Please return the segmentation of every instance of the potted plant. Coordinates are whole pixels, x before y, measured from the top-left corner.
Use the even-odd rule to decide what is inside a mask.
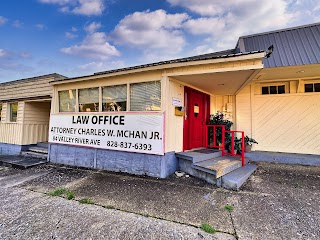
[[[244,139],[245,143],[245,152],[251,152],[252,146],[252,144],[258,144],[258,142],[254,139],[247,136],[246,135]]]

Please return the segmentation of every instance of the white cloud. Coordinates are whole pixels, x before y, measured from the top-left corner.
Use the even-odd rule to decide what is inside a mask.
[[[93,22],[89,24],[84,27],[84,30],[90,34],[91,34],[95,32],[100,28],[102,27],[101,23]]]
[[[201,46],[201,51],[207,52],[204,46],[208,46],[207,50],[214,49],[221,50],[229,48],[234,48],[239,37],[244,35],[278,29],[288,26],[294,19],[297,14],[296,11],[288,11],[288,1],[282,0],[271,0],[262,2],[254,0],[236,0],[238,1],[226,0],[222,1],[218,0],[166,0],[173,5],[183,7],[201,16],[201,17],[190,19],[183,24],[185,31],[186,31],[194,35],[208,35],[209,41],[208,39],[199,44]],[[199,52],[199,48],[194,50]]]
[[[39,0],[40,2],[48,4],[55,4],[60,5],[60,11],[65,12],[70,12],[76,14],[89,16],[96,15],[101,15],[105,9],[104,0]]]
[[[103,60],[107,59],[114,56],[120,56],[120,52],[113,46],[108,43],[107,40],[106,34],[101,32],[97,32],[87,36],[80,45],[76,45],[69,47],[60,49],[62,50],[60,51],[66,54],[78,56],[88,58]]]
[[[7,21],[7,19],[5,17],[1,16],[0,17],[0,25],[2,25],[6,23]]]
[[[65,37],[69,39],[73,39],[78,37],[78,35],[70,32],[66,32],[65,35]]]
[[[88,63],[79,66],[74,69],[72,69],[72,72],[79,72],[83,73],[90,74],[97,72],[106,71],[108,70],[121,68],[125,67],[125,63],[122,61],[115,61],[107,62],[96,61]]]
[[[75,27],[72,27],[71,30],[73,32],[77,32],[79,30]]]
[[[6,50],[2,49],[0,49],[0,58],[6,57],[8,53],[7,52]]]
[[[18,28],[22,28],[23,24],[21,21],[17,20],[15,20],[12,25],[13,27]]]
[[[168,14],[163,10],[157,10],[152,12],[148,11],[140,12],[136,12],[123,18],[115,28],[113,34],[114,39],[119,43],[127,44],[133,46],[140,47],[145,50],[150,49],[160,49],[178,52],[182,49],[185,44],[185,40],[181,30],[182,23],[190,17],[186,14]]]
[[[37,24],[36,23],[35,27],[40,30],[42,30],[46,29],[46,26],[43,24],[39,24],[41,23]]]

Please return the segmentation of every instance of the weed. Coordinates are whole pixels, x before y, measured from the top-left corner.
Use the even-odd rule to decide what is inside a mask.
[[[69,191],[67,192],[66,193],[67,199],[70,200],[74,199],[75,198],[75,194],[73,192]]]
[[[210,224],[204,223],[206,224],[202,224],[200,227],[202,230],[208,233],[213,233],[217,232],[217,230],[213,228]]]
[[[61,196],[61,195],[66,193],[68,191],[64,188],[59,188],[57,189],[52,191],[48,193],[50,196]]]
[[[94,204],[94,203],[91,199],[87,198],[84,198],[78,201],[82,204]]]
[[[228,204],[224,206],[224,209],[230,213],[233,212],[234,208],[234,206]]]

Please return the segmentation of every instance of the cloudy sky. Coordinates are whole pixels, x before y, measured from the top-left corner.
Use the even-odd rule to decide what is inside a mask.
[[[234,48],[239,36],[289,27],[320,22],[320,0],[314,0],[176,0],[5,0],[0,0],[0,82],[29,77],[56,72],[69,77],[91,74],[95,72],[152,62]]]

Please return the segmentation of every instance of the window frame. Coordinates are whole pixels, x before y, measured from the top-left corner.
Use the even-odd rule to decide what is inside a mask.
[[[289,82],[271,82],[269,83],[261,83],[259,87],[260,91],[259,89],[260,95],[266,96],[271,95],[273,95],[281,95],[290,93],[289,88]],[[285,92],[283,93],[273,93],[271,94],[270,91],[270,87],[277,87],[277,92],[278,92],[278,88],[279,86],[283,86],[284,84],[284,88]],[[265,87],[269,87],[269,93],[267,94],[263,94],[262,92],[262,88]]]
[[[9,117],[9,119],[8,117],[10,123],[17,123],[18,121],[18,116],[19,102],[11,102],[9,103],[8,103],[7,107],[9,111],[8,110]],[[12,110],[13,109],[12,106],[14,104],[18,105],[17,106],[16,114],[15,118],[15,122],[13,119]]]
[[[130,102],[130,96],[128,96],[128,93],[130,93],[130,85],[132,84],[124,83],[122,84],[117,84],[101,86],[100,89],[101,87],[101,112],[107,112],[111,113],[118,112],[129,112],[130,105],[129,100]],[[104,101],[103,100],[103,92],[104,88],[112,87],[116,87],[119,86],[125,86],[126,88],[126,110],[124,111],[104,111],[103,108]]]
[[[76,112],[77,108],[77,89],[73,88],[74,89],[61,90],[57,91],[58,101],[58,112],[61,113],[67,113]],[[58,93],[62,92],[66,92],[64,91],[75,91],[74,98],[75,103],[74,104],[74,111],[61,111],[60,106],[60,94]]]
[[[56,98],[56,102],[55,100],[56,105],[55,109],[56,113],[68,113],[66,112],[60,112],[60,105],[59,92],[73,90],[77,91],[76,92],[75,103],[76,104],[75,111],[73,112],[77,113],[81,112],[80,109],[80,100],[79,96],[81,90],[98,88],[98,101],[99,105],[97,111],[92,111],[90,112],[111,113],[115,113],[112,111],[103,111],[103,88],[108,87],[126,85],[126,101],[127,99],[126,106],[126,111],[121,111],[118,113],[139,112],[160,112],[162,111],[163,99],[162,83],[162,79],[157,79],[155,80],[140,81],[134,80],[128,80],[125,82],[110,84],[102,84],[90,86],[83,87],[77,86],[69,86],[71,87],[66,89],[64,88],[58,88],[55,92]],[[132,111],[131,108],[131,88],[133,84],[138,84],[149,83],[152,82],[159,82],[160,86],[160,105],[159,110]],[[85,113],[87,111],[81,111]]]
[[[304,81],[303,84],[303,93],[311,94],[312,93],[320,93],[320,91],[315,91],[315,84],[320,84],[320,81]],[[305,90],[305,86],[308,84],[312,84],[313,86],[313,91],[311,92],[306,92]]]

